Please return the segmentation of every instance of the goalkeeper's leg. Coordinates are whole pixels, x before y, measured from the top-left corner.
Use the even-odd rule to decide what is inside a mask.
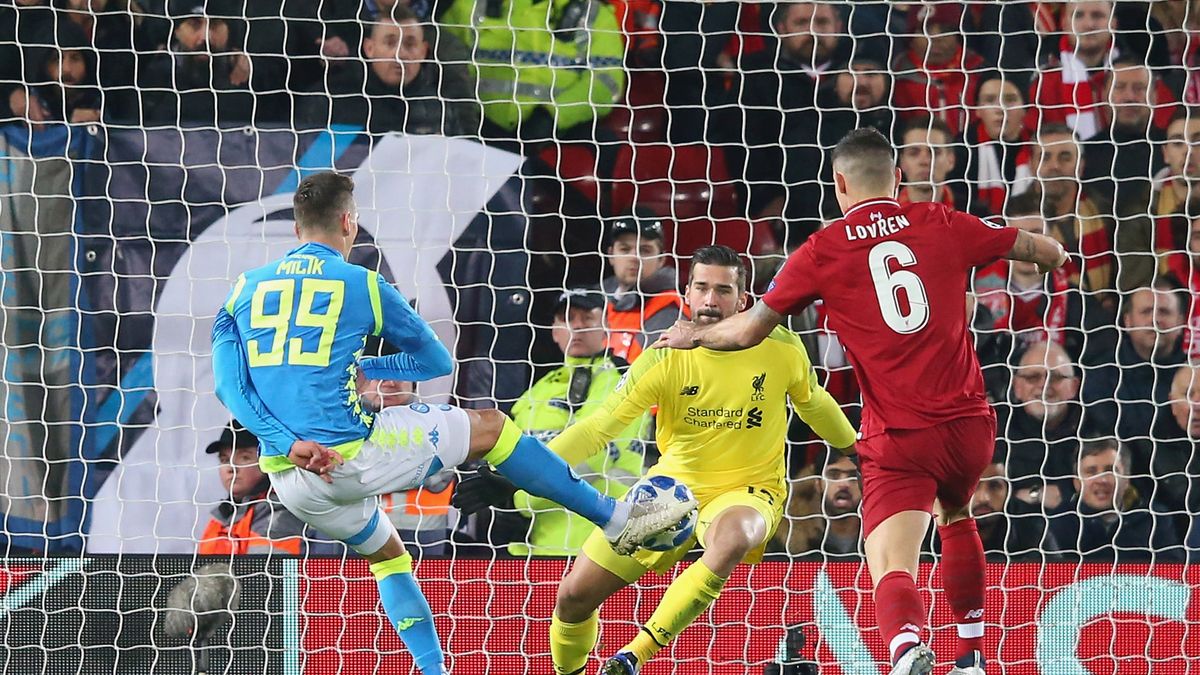
[[[758,509],[743,505],[734,505],[719,511],[703,534],[704,554],[674,580],[650,618],[631,642],[605,664],[605,675],[634,675],[645,663],[704,612],[718,597],[732,572],[751,552],[761,548],[770,534],[769,522]]]
[[[560,584],[550,628],[550,647],[555,675],[579,675],[585,671],[589,655],[594,647],[598,636],[598,609],[606,599],[641,576],[646,570],[627,557],[616,566],[626,578],[592,560],[585,549],[573,563],[570,571]]]

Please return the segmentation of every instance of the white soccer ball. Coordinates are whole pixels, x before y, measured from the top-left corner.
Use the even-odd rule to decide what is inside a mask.
[[[687,485],[669,476],[657,475],[644,478],[631,487],[624,499],[630,503],[663,502],[668,501],[683,502],[693,499],[693,493]],[[642,547],[654,551],[666,551],[671,550],[687,542],[693,534],[698,517],[698,509],[693,509],[689,514],[672,527],[650,538],[642,543]]]

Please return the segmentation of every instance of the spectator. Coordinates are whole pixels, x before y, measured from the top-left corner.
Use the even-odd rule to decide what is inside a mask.
[[[1186,251],[1190,237],[1190,225],[1186,205],[1200,194],[1200,152],[1194,152],[1192,148],[1200,145],[1200,111],[1180,107],[1168,127],[1166,141],[1161,148],[1165,167],[1155,178],[1153,198],[1150,209],[1155,218],[1155,250],[1158,257],[1158,269],[1160,274],[1172,272],[1167,265],[1172,253]],[[1186,277],[1177,277],[1177,282],[1186,283]]]
[[[1152,494],[1168,508],[1188,515],[1177,520],[1180,531],[1187,531],[1187,545],[1193,562],[1200,554],[1200,492],[1193,484],[1200,472],[1200,452],[1196,449],[1200,441],[1200,365],[1185,364],[1175,371],[1169,396],[1167,421],[1156,430],[1156,439],[1150,477]]]
[[[670,75],[663,80],[662,100],[670,110],[667,133],[672,143],[687,143],[720,140],[730,132],[717,121],[724,116],[723,108],[734,102],[727,80],[732,75],[734,65],[727,52],[738,31],[744,3],[723,2],[711,3],[663,2],[660,22],[662,45],[661,67]],[[626,57],[641,58],[642,54],[631,53]]]
[[[818,181],[820,174],[831,176],[824,154],[817,146],[821,118],[817,112],[817,100],[835,86],[834,66],[844,49],[844,23],[834,4],[823,2],[788,2],[777,6],[772,15],[772,27],[780,37],[777,49],[765,51],[746,59],[743,66],[744,78],[739,88],[742,122],[734,127],[738,130],[737,142],[748,148],[742,173],[749,186],[749,212],[755,217],[781,214],[790,222],[806,219],[802,227],[809,231],[817,229],[821,212],[831,212],[837,205],[824,197],[826,191]]]
[[[1106,439],[1085,443],[1078,455],[1073,478],[1076,494],[1067,504],[1063,512],[1052,514],[1050,527],[1061,553],[1079,556],[1086,560],[1177,562],[1183,562],[1182,540],[1178,535],[1171,519],[1161,512],[1158,506],[1143,498],[1130,483],[1128,453],[1115,439]]]
[[[305,97],[301,118],[305,126],[323,128],[335,123],[360,126],[372,133],[399,131],[417,134],[465,135],[479,133],[479,107],[474,98],[474,85],[465,66],[461,64],[444,66],[431,59],[431,47],[417,18],[407,7],[397,5],[392,18],[385,18],[370,25],[370,31],[362,46],[367,61],[344,69],[330,84],[328,92],[322,86]]]
[[[1107,73],[1104,91],[1108,114],[1108,125],[1086,143],[1084,176],[1087,183],[1106,194],[1117,194],[1113,201],[1120,206],[1131,200],[1137,200],[1127,211],[1146,211],[1152,177],[1163,167],[1162,158],[1154,150],[1165,142],[1166,134],[1152,123],[1156,104],[1155,76],[1140,58],[1122,57],[1113,63],[1112,70]]]
[[[100,120],[101,96],[95,80],[95,54],[80,29],[71,23],[64,22],[58,25],[56,39],[57,47],[30,51],[37,60],[28,87],[16,87],[9,92],[9,106],[14,117],[27,120],[36,129],[45,123],[68,122],[75,124],[96,122]]]
[[[892,136],[895,124],[894,113],[889,103],[891,77],[886,67],[879,62],[863,57],[856,57],[850,62],[834,70],[834,85],[822,90],[817,103],[822,115],[821,122],[820,142],[822,149],[830,149],[850,131],[859,128],[874,128],[888,137]],[[832,184],[832,168],[823,166],[823,182]]]
[[[965,204],[965,200],[957,197],[946,179],[955,166],[956,156],[951,130],[941,119],[932,117],[911,119],[903,128],[900,135],[899,164],[904,180],[896,199],[902,204],[917,202],[937,202],[956,209],[956,204]]]
[[[602,410],[605,398],[616,387],[627,364],[607,354],[604,324],[605,297],[599,291],[580,290],[563,293],[556,309],[552,331],[553,340],[565,356],[563,364],[540,379],[517,401],[512,410],[512,418],[521,429],[546,441],[573,423]],[[520,491],[514,495],[515,509],[531,521],[528,541],[510,543],[507,550],[514,555],[576,555],[594,527],[585,519],[548,500]],[[575,473],[605,494],[620,498],[642,473],[642,458],[639,444],[634,441],[640,430],[635,423],[624,437],[609,445],[608,452],[597,454],[574,468]]]
[[[893,102],[902,118],[909,120],[932,114],[944,121],[952,138],[964,131],[968,122],[968,111],[975,106],[978,79],[985,64],[981,57],[962,45],[963,5],[956,3],[918,3],[917,8],[908,12],[909,48],[893,62],[893,71],[897,76]]]
[[[1112,57],[1113,42],[1112,23],[1112,3],[1105,1],[1075,3],[1069,7],[1070,17],[1064,20],[1066,31],[1062,38],[1058,54],[1049,60],[1031,86],[1029,99],[1036,104],[1029,117],[1030,129],[1036,129],[1047,123],[1067,124],[1080,139],[1088,140],[1102,129],[1103,82]]]
[[[1047,521],[1041,511],[1040,495],[1028,487],[1018,494],[1012,492],[1003,456],[997,457],[984,470],[970,504],[970,513],[975,519],[985,553],[1002,555],[1010,561],[1047,559],[1047,551],[1053,551],[1058,548],[1048,530]]]
[[[0,91],[1,101],[8,102],[10,94],[24,80],[29,68],[28,61],[32,58],[28,51],[43,47],[53,47],[57,17],[54,10],[48,6],[48,0],[14,0],[0,6]],[[8,117],[9,107],[0,107],[0,119]]]
[[[175,27],[167,51],[148,55],[146,65],[139,73],[138,87],[140,96],[128,101],[120,114],[120,119],[146,125],[225,126],[275,122],[291,119],[287,106],[267,105],[260,97],[283,88],[284,82],[276,77],[277,69],[256,65],[259,57],[249,55],[238,46],[231,26],[227,19],[207,16],[203,5],[189,1],[170,5]]]
[[[215,508],[196,551],[202,555],[284,554],[301,555],[305,549],[305,525],[288,511],[275,497],[268,478],[259,467],[259,439],[234,420],[231,426],[225,428],[218,439],[206,447],[206,454],[217,455],[220,462],[220,476],[228,498]]]
[[[956,163],[969,185],[974,187],[973,203],[969,205],[972,212],[988,215],[1004,214],[1004,204],[1011,186],[1022,186],[1013,192],[1020,192],[1028,188],[1032,175],[1030,164],[1030,136],[1024,125],[1026,106],[1019,88],[1006,74],[993,73],[983,78],[978,88],[976,118],[964,132],[963,142],[958,147],[960,155]]]
[[[484,105],[483,114],[497,137],[507,138],[515,134],[524,140],[543,141],[553,137],[569,138],[572,131],[591,139],[594,135],[592,122],[605,117],[616,100],[623,94],[626,76],[623,66],[624,45],[612,5],[581,0],[552,0],[538,4],[509,0],[481,3],[476,0],[453,0],[442,17],[445,30],[460,37],[474,56],[471,63],[479,78],[478,91]]]
[[[824,80],[832,80],[833,86],[823,86],[818,93],[817,108],[820,112],[817,137],[820,152],[812,156],[820,170],[817,184],[812,182],[813,165],[804,163],[803,155],[818,149],[804,148],[789,148],[787,166],[783,181],[790,194],[786,196],[776,189],[775,197],[763,205],[756,217],[776,220],[782,224],[778,229],[779,235],[787,234],[793,244],[808,234],[807,227],[798,224],[812,218],[817,209],[822,221],[831,221],[841,216],[831,189],[833,178],[831,162],[820,160],[820,153],[827,153],[849,132],[858,128],[874,128],[890,138],[895,130],[895,114],[889,102],[891,75],[882,63],[869,58],[856,56],[851,62],[833,68],[824,75]],[[763,180],[770,180],[763,171]]]
[[[677,289],[676,270],[665,263],[662,223],[649,212],[635,208],[635,213],[616,218],[609,230],[609,244],[606,251],[613,274],[603,281],[603,290],[609,297],[607,316],[610,354],[632,363],[648,345],[652,344],[662,332],[671,327],[686,312],[682,298]]]
[[[1039,130],[1036,143],[1032,147],[1032,165],[1048,226],[1046,233],[1061,242],[1070,256],[1066,268],[1070,274],[1072,284],[1089,293],[1105,293],[1113,289],[1115,266],[1112,241],[1113,224],[1107,215],[1112,209],[1079,182],[1083,167],[1079,144],[1069,128],[1060,124],[1049,124]],[[1115,306],[1115,298],[1105,297],[1106,305]]]
[[[1148,286],[1155,276],[1154,225],[1149,212],[1153,178],[1162,166],[1160,155],[1156,150],[1165,140],[1165,132],[1153,124],[1157,96],[1155,87],[1156,79],[1140,58],[1123,57],[1116,61],[1107,77],[1105,90],[1109,122],[1099,133],[1086,143],[1085,183],[1102,194],[1111,195],[1117,221],[1115,246],[1123,253],[1116,287],[1126,290]]]
[[[1115,339],[1111,329],[1112,317],[1092,298],[1071,285],[1068,273],[1062,267],[1044,276],[1035,264],[1016,261],[1001,260],[975,270],[973,292],[977,303],[973,328],[978,334],[977,349],[990,391],[1003,393],[1008,387],[1008,361],[1011,355],[1039,342],[1052,341],[1064,347],[1073,360],[1086,364],[1111,362]],[[1039,234],[1044,233],[1046,227],[1037,195],[1026,193],[1009,198],[1004,215],[1008,226]]]
[[[1041,493],[1041,500],[1048,510],[1057,508],[1070,493],[1072,460],[1078,449],[1079,437],[1091,434],[1091,424],[1085,420],[1079,398],[1080,378],[1066,351],[1055,342],[1037,342],[1028,347],[1019,357],[1013,379],[1009,405],[998,406],[998,453],[1007,458],[1008,474],[1017,489],[1031,488]]]
[[[1104,108],[1106,79],[1116,57],[1121,53],[1114,32],[1113,3],[1106,1],[1075,2],[1066,6],[1070,16],[1066,19],[1067,29],[1061,40],[1058,53],[1043,68],[1031,87],[1030,98],[1036,105],[1029,117],[1030,129],[1036,129],[1048,123],[1066,123],[1081,140],[1089,140],[1105,128],[1107,114]],[[1155,116],[1154,125],[1165,128],[1173,111],[1167,104],[1174,101],[1174,96],[1165,85],[1157,81],[1155,98],[1162,107]]]
[[[1186,325],[1183,336],[1183,347],[1190,359],[1200,358],[1200,197],[1189,203],[1186,210],[1190,215],[1187,221],[1190,226],[1185,250],[1172,252],[1165,256],[1169,276],[1185,288],[1191,299],[1187,307],[1185,321]]]
[[[1186,360],[1183,343],[1186,296],[1172,283],[1160,278],[1151,287],[1143,288],[1126,295],[1122,304],[1120,337],[1115,360],[1089,374],[1084,399],[1095,412],[1095,419],[1110,422],[1104,433],[1115,433],[1124,442],[1130,442],[1130,461],[1135,475],[1149,472],[1151,450],[1149,441],[1153,430],[1159,426],[1157,409],[1167,401],[1174,373]]]
[[[61,16],[80,28],[86,42],[98,52],[96,79],[99,85],[109,92],[115,87],[131,87],[136,69],[135,52],[146,52],[159,48],[154,39],[153,28],[157,27],[155,21],[147,18],[145,10],[136,0],[58,0],[63,10]]]
[[[800,485],[793,487],[787,508],[790,527],[775,536],[790,555],[803,555],[818,552],[831,557],[861,557],[861,521],[858,512],[862,499],[857,467],[851,457],[823,449],[818,455],[813,465],[822,469],[818,476],[801,480]]]

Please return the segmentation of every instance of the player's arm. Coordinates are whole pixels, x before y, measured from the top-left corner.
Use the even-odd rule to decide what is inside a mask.
[[[788,366],[796,376],[788,388],[788,395],[798,415],[815,433],[843,454],[854,455],[857,433],[835,399],[819,384],[806,351],[798,336],[782,328],[772,333],[772,338],[781,340],[793,348],[794,363]]]
[[[251,382],[247,362],[235,321],[226,308],[220,308],[214,323],[212,335],[212,354],[216,396],[240,423],[264,442],[279,450],[288,451],[300,439],[269,411]]]
[[[453,367],[451,355],[430,327],[396,289],[386,282],[376,272],[369,272],[367,281],[375,322],[374,335],[380,335],[401,351],[387,356],[360,358],[359,365],[366,378],[374,380],[423,381],[451,374]]]
[[[566,429],[548,443],[548,447],[570,465],[575,466],[606,448],[607,444],[627,429],[630,424],[660,400],[668,367],[666,352],[647,351],[630,368],[614,390],[605,400],[600,410]]]
[[[1018,231],[1015,243],[1006,255],[1007,259],[1036,263],[1040,271],[1044,274],[1060,267],[1066,263],[1067,255],[1063,246],[1055,239],[1045,235],[1022,231]]]
[[[679,321],[670,329],[661,335],[659,339],[653,346],[657,348],[692,349],[698,346],[720,351],[734,351],[752,347],[762,342],[783,319],[783,315],[776,312],[761,301],[749,309],[714,324],[710,324],[702,327],[692,321]]]

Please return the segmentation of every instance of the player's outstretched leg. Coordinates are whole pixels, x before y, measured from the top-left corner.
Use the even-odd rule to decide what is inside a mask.
[[[719,512],[712,524],[704,533],[705,553],[674,580],[650,618],[631,642],[606,661],[602,675],[636,675],[644,664],[710,607],[719,596],[728,578],[737,565],[751,552],[761,546],[769,534],[767,522],[760,512],[748,506],[733,506]]]
[[[934,663],[933,652],[921,642],[920,636],[925,620],[925,610],[915,583],[921,543],[930,523],[930,514],[922,511],[904,511],[886,518],[867,535],[864,546],[868,564],[875,586],[876,618],[882,637],[888,645],[889,655],[893,664],[891,675],[926,675],[932,671]]]
[[[444,668],[444,656],[436,630],[431,609],[412,574],[412,556],[405,552],[398,556],[370,563],[370,569],[376,580],[381,601],[391,624],[411,654],[422,675],[442,675],[449,672]]]
[[[942,587],[956,619],[958,639],[955,654],[955,669],[951,671],[952,675],[985,675],[986,664],[983,655],[985,577],[986,559],[974,519],[970,518],[967,508],[945,509],[938,505],[938,530],[941,541],[941,567]]]
[[[577,476],[564,461],[534,437],[523,434],[513,421],[497,410],[467,410],[471,423],[471,440],[469,460],[484,459],[518,487],[533,495],[549,499],[582,516],[600,527],[617,552],[630,553],[644,540],[673,526],[696,507],[696,503],[644,504],[632,505],[600,493],[591,485]]]

